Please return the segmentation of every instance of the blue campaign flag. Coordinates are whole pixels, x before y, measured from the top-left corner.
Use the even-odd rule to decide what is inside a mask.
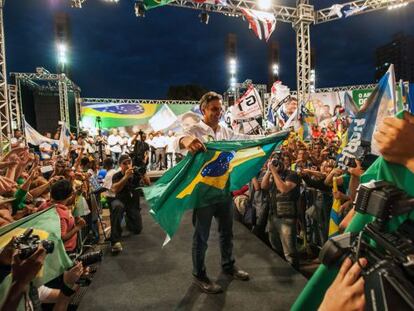
[[[369,152],[376,155],[379,154],[377,146],[373,136],[377,126],[381,123],[384,118],[390,116],[394,116],[396,112],[395,83],[394,67],[391,65],[370,96],[365,103],[356,114],[354,119],[350,127],[351,136],[348,143],[344,149],[339,160],[339,165],[345,166],[342,164],[346,157],[359,158],[362,152],[361,147],[365,148],[369,147]]]
[[[406,96],[406,101],[408,106],[409,112],[414,113],[414,83],[410,83],[408,86],[408,90]]]

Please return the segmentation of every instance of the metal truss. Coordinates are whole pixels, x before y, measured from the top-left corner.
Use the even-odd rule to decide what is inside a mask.
[[[9,84],[8,89],[9,93],[10,113],[11,121],[11,125],[12,129],[22,129],[22,121],[21,108],[19,98],[18,86]]]
[[[58,84],[59,86],[59,102],[60,120],[66,123],[68,128],[70,128],[70,119],[68,102],[68,98],[67,94],[68,92],[67,85],[63,80],[59,80]]]
[[[4,0],[0,0],[0,151],[2,154],[10,148],[11,130],[10,107],[9,105],[8,96],[6,69],[5,46],[5,40],[3,14]]]
[[[193,1],[187,0],[176,0],[169,3],[168,5],[199,10],[203,10],[209,12],[219,13],[227,15],[234,17],[238,17],[242,15],[241,9],[248,9],[261,10],[258,6],[257,1],[247,0],[228,0],[226,5],[213,5],[210,3],[198,3]],[[296,8],[278,5],[273,5],[271,12],[274,14],[278,21],[291,23],[295,20],[296,14]]]
[[[367,84],[365,85],[354,85],[348,86],[332,87],[316,89],[314,93],[327,93],[334,92],[349,91],[356,90],[373,89],[378,85],[376,84]],[[297,96],[297,91],[292,91],[289,93],[293,96]]]
[[[77,134],[79,134],[79,125],[78,127],[80,120],[81,122],[81,100],[82,100],[80,96],[80,92],[75,92],[75,114],[76,124]]]
[[[155,104],[162,105],[166,104],[168,105],[172,104],[187,105],[194,105],[199,104],[199,101],[181,100],[163,100],[141,99],[121,99],[101,98],[81,98],[82,107],[87,107],[92,105],[101,104],[119,104],[117,105],[126,104]]]
[[[17,79],[24,81],[32,81],[27,83],[32,83],[36,81],[47,81],[56,82],[61,81],[65,83],[66,84],[69,91],[76,91],[80,92],[80,88],[64,74],[54,74],[46,72],[26,73],[19,73],[13,72],[9,74]]]
[[[356,0],[358,1],[353,1],[345,3],[341,3],[340,5],[345,6],[349,5],[353,7],[366,7],[365,9],[352,15],[355,16],[383,9],[389,8],[396,5],[407,4],[414,1],[414,0]],[[315,12],[315,24],[319,24],[330,21],[336,20],[342,18],[332,12],[332,7],[328,7]]]

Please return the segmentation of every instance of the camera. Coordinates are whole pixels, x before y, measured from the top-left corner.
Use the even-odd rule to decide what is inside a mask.
[[[326,242],[320,253],[320,261],[328,267],[341,263],[346,257],[350,257],[355,263],[360,258],[365,257],[368,262],[362,273],[365,283],[365,297],[367,302],[366,310],[410,310],[414,309],[414,222],[408,219],[400,225],[398,229],[393,232],[386,230],[388,220],[395,216],[406,214],[414,209],[414,201],[407,194],[388,182],[378,181],[360,185],[354,203],[355,211],[376,217],[374,221],[366,225],[360,233],[347,233],[333,237]]]
[[[24,233],[19,236],[15,238],[14,247],[19,251],[20,255],[20,259],[26,259],[35,253],[39,246],[40,245],[45,249],[47,254],[53,253],[54,247],[54,242],[49,240],[40,240],[40,237],[37,235],[33,235],[33,228],[28,228]]]
[[[89,266],[96,263],[101,262],[103,257],[103,251],[101,250],[99,251],[95,251],[89,252],[83,255],[80,255],[77,259],[77,261],[80,261],[84,267]]]
[[[283,163],[281,159],[281,152],[279,151],[277,152],[276,152],[272,160],[272,165],[275,167],[282,167],[283,165]]]
[[[134,168],[133,166],[134,174],[135,175],[139,177],[140,177],[144,176],[146,172],[146,168],[144,166],[140,167],[135,166]]]

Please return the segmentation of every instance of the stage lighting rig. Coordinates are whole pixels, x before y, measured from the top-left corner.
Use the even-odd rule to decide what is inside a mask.
[[[136,17],[145,17],[145,14],[146,10],[143,2],[141,1],[136,1],[134,5],[134,9]]]
[[[209,18],[209,15],[207,11],[202,11],[199,15],[200,21],[201,23],[208,24],[209,20],[210,16]]]

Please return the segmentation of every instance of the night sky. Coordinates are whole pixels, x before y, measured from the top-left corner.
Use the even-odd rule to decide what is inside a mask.
[[[71,9],[69,0],[8,0],[4,9],[7,67],[8,72],[33,72],[37,66],[42,66],[51,71],[55,71],[56,56],[52,14],[57,11],[65,11],[71,15],[72,31],[71,63],[73,80],[82,88],[82,97],[99,97],[164,99],[170,85],[198,84],[206,88],[222,92],[227,88],[229,80],[225,55],[225,39],[229,32],[236,33],[238,38],[238,80],[241,82],[248,78],[257,83],[267,83],[267,45],[265,41],[260,41],[249,28],[246,20],[211,13],[209,25],[201,24],[198,17],[199,11],[167,6],[148,11],[145,18],[135,18],[132,0],[122,0],[117,4],[94,0],[87,0],[83,9]],[[374,54],[375,48],[392,40],[392,35],[400,31],[414,36],[414,3],[401,10],[384,10],[315,26],[311,30],[312,46],[316,52],[317,87],[322,87],[372,83],[374,79]],[[290,24],[278,22],[275,31],[269,41],[278,41],[280,48],[280,76],[284,83],[295,89],[295,34]],[[342,1],[314,0],[316,8],[323,8]],[[277,2],[293,6],[296,0],[286,0]]]

